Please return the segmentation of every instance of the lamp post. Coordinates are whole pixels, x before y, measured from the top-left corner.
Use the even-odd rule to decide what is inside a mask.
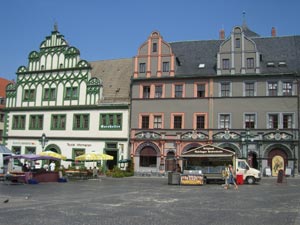
[[[48,141],[45,133],[43,133],[40,140],[42,148],[43,152],[45,147],[45,146],[47,142]]]
[[[245,137],[244,139],[246,147],[246,155],[245,157],[248,163],[248,154],[249,148],[248,143],[249,145],[249,138],[251,138],[251,139],[250,140],[253,141],[252,136],[250,129],[247,128],[245,133]]]

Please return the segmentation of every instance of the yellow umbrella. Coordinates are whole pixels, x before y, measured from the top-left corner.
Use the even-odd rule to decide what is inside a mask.
[[[46,151],[39,153],[39,155],[44,156],[50,156],[54,158],[65,160],[66,160],[66,156],[64,156],[58,153],[51,151]]]
[[[113,156],[107,155],[108,154],[103,154],[92,152],[93,153],[88,153],[75,157],[75,161],[92,161],[109,160],[113,160]]]

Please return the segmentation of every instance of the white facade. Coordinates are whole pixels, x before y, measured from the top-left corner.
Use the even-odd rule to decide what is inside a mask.
[[[6,104],[7,112],[4,137],[6,146],[17,154],[39,153],[45,150],[55,151],[65,156],[69,159],[73,159],[80,154],[92,152],[105,153],[114,156],[114,160],[106,163],[109,169],[119,165],[118,161],[122,159],[128,159],[129,113],[129,102],[118,101],[102,103],[100,99],[104,99],[103,90],[108,83],[104,84],[101,78],[93,77],[91,65],[84,60],[80,60],[79,52],[76,48],[68,46],[62,35],[55,29],[40,46],[40,52],[33,51],[29,55],[28,67],[20,66],[17,72],[18,77],[16,83],[7,87],[7,100]],[[66,167],[74,163],[70,161],[61,161],[62,165]],[[46,138],[45,142],[41,141],[43,133]],[[86,167],[92,164],[86,162]]]

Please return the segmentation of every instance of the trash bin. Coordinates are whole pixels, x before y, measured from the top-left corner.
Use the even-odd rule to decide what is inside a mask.
[[[168,182],[169,186],[170,184],[179,185],[180,183],[180,173],[174,172],[169,172],[168,175]]]
[[[242,185],[244,183],[243,178],[243,174],[237,174],[236,177],[236,181],[237,185]]]

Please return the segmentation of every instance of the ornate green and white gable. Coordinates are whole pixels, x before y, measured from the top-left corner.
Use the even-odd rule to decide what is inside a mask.
[[[86,61],[80,59],[80,53],[78,49],[69,45],[62,35],[58,31],[56,25],[50,36],[47,36],[40,46],[40,51],[32,51],[28,57],[28,67],[20,66],[17,71],[17,79],[16,84],[12,84],[8,85],[6,90],[7,94],[7,108],[22,107],[34,107],[69,106],[96,105],[101,97],[101,81],[97,78],[91,76],[91,65]]]

